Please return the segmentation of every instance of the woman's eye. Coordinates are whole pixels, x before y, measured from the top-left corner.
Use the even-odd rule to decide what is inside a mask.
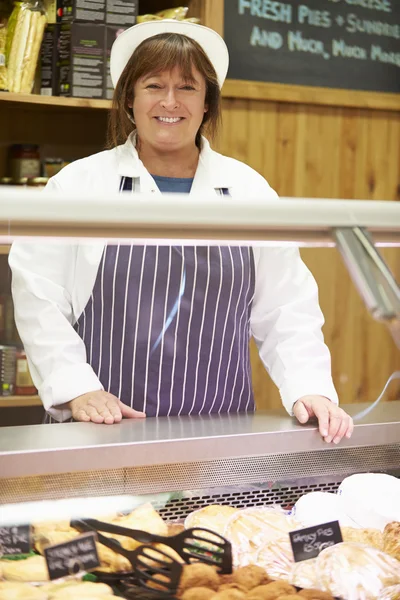
[[[191,91],[195,90],[195,88],[193,86],[189,85],[185,85],[184,87],[183,85],[181,89]]]
[[[150,84],[146,86],[146,89],[160,89],[160,86],[156,84]]]

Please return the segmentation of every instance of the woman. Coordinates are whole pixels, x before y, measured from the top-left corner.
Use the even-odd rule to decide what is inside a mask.
[[[44,247],[15,244],[10,255],[16,320],[30,363],[33,377],[47,412],[59,422],[72,416],[75,420],[111,424],[127,417],[183,415],[254,410],[248,342],[251,334],[255,337],[263,361],[280,391],[285,408],[303,423],[316,415],[321,434],[328,443],[351,435],[353,427],[350,417],[339,408],[330,370],[330,356],[321,332],[323,322],[315,281],[293,248],[173,247],[102,245],[98,243]],[[115,92],[110,128],[111,149],[71,164],[49,181],[48,192],[127,192],[135,194],[144,193],[184,192],[230,202],[228,197],[276,199],[276,195],[260,175],[244,164],[213,152],[202,134],[205,127],[213,135],[220,121],[220,89],[227,73],[228,51],[221,37],[209,28],[173,20],[139,24],[122,33],[113,44],[110,63]]]

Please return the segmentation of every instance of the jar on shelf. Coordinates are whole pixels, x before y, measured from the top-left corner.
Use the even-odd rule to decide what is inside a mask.
[[[17,350],[16,355],[15,384],[14,393],[17,395],[35,395],[37,391],[30,374],[29,369],[27,358],[24,350]]]
[[[45,187],[48,181],[48,177],[35,177],[33,178],[28,178],[27,181],[27,186],[30,187],[42,188]]]
[[[34,178],[40,176],[41,163],[40,160],[39,146],[34,144],[14,144],[9,149],[9,174],[13,180],[14,185],[19,180],[23,178]]]

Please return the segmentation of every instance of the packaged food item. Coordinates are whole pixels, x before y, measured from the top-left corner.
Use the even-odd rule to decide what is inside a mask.
[[[58,73],[59,66],[58,51],[58,42],[60,35],[60,24],[48,24],[45,30],[43,40],[41,47],[41,73],[40,94],[49,96],[52,95],[57,95]]]
[[[37,64],[42,40],[46,23],[45,10],[41,0],[32,0],[21,3],[16,1],[13,12],[10,18],[7,35],[6,48],[7,83],[8,90],[12,92],[31,93],[34,81]]]
[[[63,4],[62,0],[44,0],[44,4],[47,21],[48,24],[53,24],[60,23],[62,16]]]
[[[294,564],[293,552],[291,547],[289,535],[287,534],[276,539],[261,543],[255,557],[255,563],[265,569],[271,579],[285,579],[291,583],[291,575]],[[305,563],[309,563],[312,561],[302,561]]]
[[[14,394],[16,361],[16,347],[0,345],[0,396],[10,396]]]
[[[38,145],[32,144],[14,144],[9,149],[9,173],[14,181],[22,178],[35,177],[39,177],[41,168],[39,148]]]
[[[178,7],[174,8],[166,9],[160,11],[156,13],[156,16],[160,17],[162,19],[168,19],[183,20],[186,16],[188,12],[188,7]]]
[[[135,24],[138,11],[138,0],[106,0],[106,13],[105,24],[117,27],[122,27],[127,28]]]
[[[26,354],[24,350],[17,350],[16,357],[16,365],[15,388],[15,395],[33,395],[37,393],[36,388],[32,380],[30,373]]]
[[[84,23],[113,25],[119,27],[129,27],[135,24],[138,11],[138,0],[63,0],[62,17],[62,22]]]
[[[60,36],[58,45],[59,51],[59,79],[57,89],[58,95],[88,98],[101,98],[103,94],[103,88],[105,53],[105,30],[103,26],[90,23],[62,23],[60,30]]]
[[[6,41],[7,31],[8,19],[0,15],[0,91],[7,91],[7,80],[6,57]]]
[[[161,17],[158,16],[153,14],[146,14],[142,15],[138,15],[137,18],[137,23],[147,22],[148,21],[161,20]]]
[[[321,552],[317,558],[317,575],[323,589],[344,600],[376,600],[387,587],[400,584],[400,562],[383,552],[371,547],[356,543],[342,543],[327,548]]]

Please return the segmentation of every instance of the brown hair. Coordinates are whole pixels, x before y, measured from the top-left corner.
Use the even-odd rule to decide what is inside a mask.
[[[205,126],[209,135],[213,138],[217,132],[221,121],[221,94],[215,69],[201,46],[194,40],[184,35],[172,33],[164,33],[149,38],[141,43],[136,49],[129,60],[120,77],[114,92],[112,107],[109,117],[107,147],[112,148],[125,142],[130,133],[135,131],[135,126],[128,116],[132,114],[132,110],[128,105],[133,103],[134,87],[135,83],[142,77],[150,73],[157,73],[167,70],[172,70],[175,66],[180,65],[184,79],[189,82],[193,81],[193,66],[197,69],[205,79],[206,85],[206,91],[205,102],[208,108],[196,137],[196,145],[200,148],[201,136]]]

